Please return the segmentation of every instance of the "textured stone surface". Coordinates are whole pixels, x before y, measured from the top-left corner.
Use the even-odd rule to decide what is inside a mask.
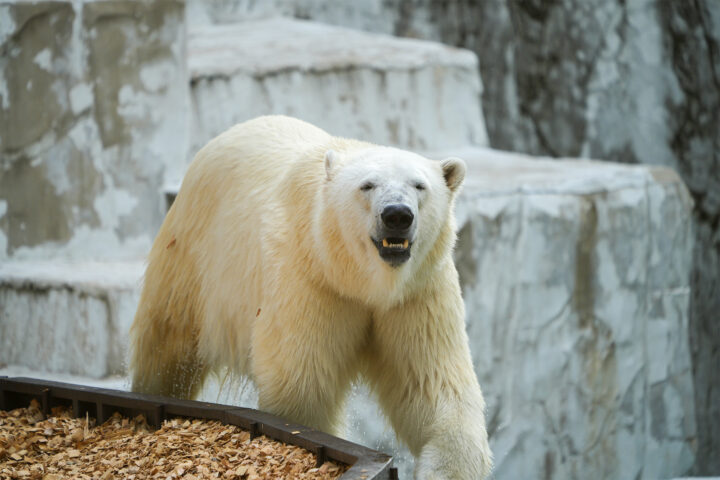
[[[371,34],[297,20],[276,19],[227,25],[196,27],[191,30],[189,41],[189,66],[192,78],[193,122],[193,153],[213,137],[236,123],[264,114],[281,113],[295,116],[327,129],[337,135],[361,138],[379,143],[424,149],[486,144],[485,130],[478,102],[481,86],[477,73],[476,57],[472,53],[438,44]]]
[[[150,3],[137,1],[79,2],[0,2],[0,180],[0,257],[29,258],[60,256],[107,257],[144,254],[164,214],[164,204],[159,187],[165,180],[170,166],[186,155],[188,95],[184,44],[184,4],[172,1]]]
[[[352,28],[376,32],[393,33],[399,14],[399,2],[395,0],[364,0],[360,2],[317,0],[265,0],[261,2],[254,0],[216,0],[209,2],[202,0],[187,0],[188,23],[192,25],[225,24],[254,20],[281,17],[308,19],[315,19],[327,24],[348,26]]]
[[[140,279],[144,268],[142,262],[122,262],[106,263],[94,262],[72,263],[24,261],[0,263],[0,364],[22,365],[29,368],[50,372],[69,373],[97,378],[125,372],[125,363],[128,333],[138,303]]]

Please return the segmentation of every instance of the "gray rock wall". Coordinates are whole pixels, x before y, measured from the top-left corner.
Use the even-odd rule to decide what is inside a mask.
[[[165,212],[160,189],[172,163],[186,154],[188,92],[185,62],[184,3],[172,1],[155,2],[127,1],[87,2],[54,1],[50,2],[0,2],[0,189],[0,257],[96,257],[144,255]]]
[[[460,231],[456,253],[468,318],[468,328],[476,368],[488,402],[488,426],[496,459],[496,478],[665,478],[684,474],[693,464],[696,437],[687,314],[690,295],[688,274],[692,243],[689,196],[678,176],[669,169],[628,168],[596,162],[559,162],[483,151],[475,156],[466,153],[471,175],[457,206]]]

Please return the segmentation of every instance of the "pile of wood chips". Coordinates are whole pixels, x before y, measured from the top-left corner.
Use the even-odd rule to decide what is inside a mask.
[[[94,419],[74,419],[66,407],[53,408],[52,416],[45,418],[37,402],[33,401],[30,407],[0,412],[0,478],[58,480],[67,478],[80,479],[188,479],[220,478],[225,479],[335,479],[350,467],[332,462],[327,462],[317,469],[315,455],[302,448],[271,440],[264,436],[250,440],[249,431],[214,421],[176,419],[164,422],[162,428],[152,432],[142,415],[132,419],[124,418],[117,413],[102,425],[96,427]]]

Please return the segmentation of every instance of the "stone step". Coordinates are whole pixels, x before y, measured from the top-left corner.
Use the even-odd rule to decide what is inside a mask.
[[[236,123],[264,114],[288,114],[310,122],[337,135],[414,149],[431,149],[488,144],[479,100],[481,89],[476,56],[471,52],[436,43],[368,33],[306,21],[278,18],[223,25],[204,25],[191,28],[188,39],[188,61],[191,84],[193,134],[191,150],[193,154],[210,139]]]
[[[139,298],[139,288],[144,266],[141,261],[64,263],[57,261],[13,261],[0,264],[0,365],[19,365],[38,370],[67,373],[97,378],[125,372],[128,333]]]

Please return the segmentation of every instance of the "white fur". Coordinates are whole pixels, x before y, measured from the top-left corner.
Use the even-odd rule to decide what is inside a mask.
[[[236,126],[215,139],[198,153],[151,252],[142,299],[132,330],[134,390],[193,397],[207,372],[223,367],[252,378],[258,386],[260,408],[332,433],[337,433],[347,392],[353,380],[363,378],[370,384],[397,433],[417,457],[417,478],[483,478],[490,472],[491,458],[485,427],[483,398],[473,370],[464,323],[464,308],[451,253],[454,241],[453,199],[464,178],[465,164],[456,158],[437,163],[406,151],[334,137],[302,121],[278,116],[262,117]],[[396,267],[382,260],[371,238],[376,235],[383,206],[399,201],[409,206],[415,215],[410,260]],[[369,181],[373,188],[360,189]]]

